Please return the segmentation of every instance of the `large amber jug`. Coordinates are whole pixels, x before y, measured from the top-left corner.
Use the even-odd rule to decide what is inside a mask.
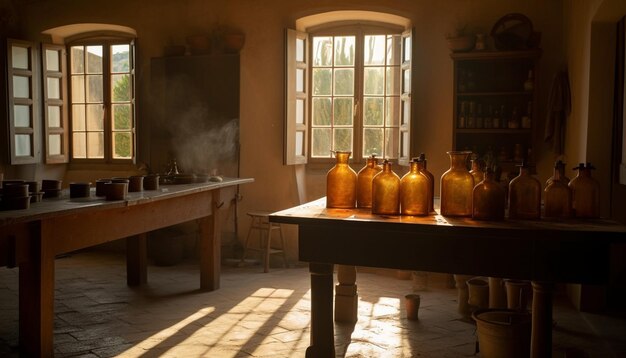
[[[474,180],[474,185],[476,185],[483,181],[485,176],[485,172],[484,170],[485,164],[483,160],[475,158],[477,159],[471,159],[471,167],[470,174],[473,176]]]
[[[573,170],[578,170],[577,176],[570,181],[569,186],[572,191],[572,201],[573,213],[575,217],[586,218],[596,218],[600,216],[600,189],[599,184],[595,179],[591,177],[591,170],[594,169],[590,162],[586,164],[581,163]]]
[[[423,167],[422,172],[429,177],[430,181],[429,194],[429,213],[433,213],[435,212],[434,207],[434,187],[435,179],[433,175],[427,168],[427,160],[425,154],[426,153],[420,153],[418,159],[423,163]]]
[[[392,163],[386,159],[383,162],[383,170],[374,176],[372,184],[372,213],[382,215],[399,215],[400,211],[400,178],[392,169]]]
[[[499,183],[495,181],[495,175],[492,169],[487,168],[484,173],[484,179],[473,188],[472,218],[478,220],[500,220],[504,219],[505,213],[505,190]]]
[[[410,171],[401,178],[400,185],[400,211],[401,215],[406,215],[423,216],[429,214],[429,200],[430,180],[426,174],[422,172],[423,164],[418,158],[414,158],[410,164]]]
[[[327,175],[327,184],[326,191],[327,201],[326,206],[329,208],[354,208],[356,203],[356,198],[357,176],[356,172],[350,167],[348,163],[351,152],[343,151],[335,151],[336,163],[334,167],[330,169]]]
[[[450,168],[442,175],[440,187],[441,215],[448,216],[471,216],[472,212],[472,193],[474,186],[474,179],[467,169],[466,163],[468,156],[472,153],[469,151],[450,151],[446,153],[450,156]]]
[[[509,212],[509,218],[514,219],[540,219],[541,215],[541,183],[530,174],[530,167],[525,163],[521,163],[520,168],[519,175],[511,180],[509,184],[508,196]]]
[[[366,165],[357,173],[357,208],[372,208],[372,183],[373,177],[381,171],[382,167],[378,164],[378,160],[374,155],[372,155],[366,159]]]
[[[555,163],[553,176],[548,180],[548,184],[544,190],[544,216],[546,217],[567,218],[571,216],[572,206],[572,192],[568,185],[561,176],[561,170],[560,166],[562,162]]]

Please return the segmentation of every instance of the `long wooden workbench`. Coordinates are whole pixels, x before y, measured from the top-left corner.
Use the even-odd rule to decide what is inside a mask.
[[[160,190],[129,193],[127,200],[111,201],[96,197],[70,199],[66,192],[59,198],[47,199],[31,205],[30,209],[24,210],[0,211],[0,266],[19,267],[19,335],[20,351],[27,356],[53,356],[53,345],[55,268],[54,261],[56,256],[62,254],[127,237],[127,284],[138,285],[147,282],[146,232],[197,219],[199,227],[200,289],[215,290],[220,286],[220,242],[217,210],[221,206],[220,189],[252,182],[254,179],[240,179],[226,178],[221,182],[161,186]]]

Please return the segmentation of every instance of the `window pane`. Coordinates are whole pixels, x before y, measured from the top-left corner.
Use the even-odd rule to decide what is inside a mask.
[[[296,91],[301,93],[304,92],[304,86],[305,80],[304,75],[305,73],[303,69],[296,69]]]
[[[384,101],[383,97],[365,97],[363,100],[364,120],[364,124],[372,126],[372,125],[381,126],[383,125]]]
[[[84,74],[84,50],[83,46],[73,46],[71,49],[71,74]]]
[[[101,74],[103,71],[103,63],[102,59],[103,47],[101,46],[87,46],[87,73],[92,74]]]
[[[385,62],[385,35],[369,35],[365,36],[364,45],[364,65],[383,65]]]
[[[104,130],[104,110],[102,104],[92,104],[87,106],[87,131],[100,131]]]
[[[403,100],[402,102],[403,108],[403,112],[401,120],[401,124],[404,125],[409,123],[410,119],[410,102],[407,100]]]
[[[334,131],[334,147],[333,145],[335,151],[352,151],[352,128],[335,128]]]
[[[335,125],[346,125],[351,126],[353,122],[353,98],[341,97],[343,98],[335,98],[334,101],[333,113],[334,117],[334,121],[333,121]]]
[[[13,98],[30,98],[30,81],[29,77],[19,76],[13,76]]]
[[[60,80],[61,79],[57,78],[48,77],[47,80],[47,94],[49,99],[60,99]]]
[[[332,66],[332,37],[313,37],[313,66]]]
[[[355,36],[336,36],[335,39],[335,66],[354,66]]]
[[[313,103],[312,114],[313,120],[312,124],[316,126],[329,126],[331,123],[331,98],[313,98]]]
[[[386,67],[386,95],[400,95],[400,67]]]
[[[111,80],[112,84],[112,97],[114,102],[127,102],[131,100],[131,96],[130,75],[126,74],[122,75],[113,75]]]
[[[384,67],[375,67],[371,68],[364,68],[364,95],[380,95],[384,94]]]
[[[382,150],[383,146],[383,128],[365,128],[363,135],[363,156],[377,155],[380,156],[384,154]]]
[[[295,146],[295,155],[298,156],[303,156],[304,154],[304,132],[300,131],[296,131]]]
[[[410,70],[403,70],[404,81],[403,82],[403,93],[409,93],[411,92],[410,87]]]
[[[401,63],[401,35],[387,35],[387,60],[386,65],[392,65],[399,66]]]
[[[405,37],[404,40],[404,47],[403,62],[412,60],[411,59],[411,37]]]
[[[30,69],[29,62],[29,49],[25,47],[17,46],[12,46],[12,67],[16,69]]]
[[[354,95],[354,69],[336,69],[334,79],[334,95]]]
[[[115,73],[130,72],[130,48],[128,44],[124,44],[122,45],[112,45],[111,48],[112,55],[111,56],[111,63],[112,72]]]
[[[305,39],[300,38],[296,38],[296,53],[295,58],[297,62],[304,62],[305,58]]]
[[[14,126],[17,128],[31,128],[31,119],[30,106],[24,105],[14,105]]]
[[[60,71],[59,60],[59,55],[60,51],[56,50],[46,49],[46,70],[51,71]]]
[[[79,133],[74,132],[72,137],[73,155],[74,158],[86,158],[86,133],[82,132],[77,132]]]
[[[385,130],[385,136],[384,153],[385,157],[394,159],[398,158],[398,148],[399,132],[398,128],[389,128]],[[407,154],[408,156],[408,149]]]
[[[60,128],[61,126],[61,107],[59,106],[49,106],[47,107],[48,115],[48,127],[56,128]]]
[[[132,152],[132,137],[130,132],[118,132],[114,133],[113,142],[114,151],[113,156],[117,159],[126,159],[131,158]]]
[[[400,156],[401,157],[405,157],[409,156],[409,133],[407,132],[403,132],[402,135],[400,146],[401,151]]]
[[[87,132],[87,154],[88,158],[104,158],[104,132]]]
[[[73,105],[72,108],[72,130],[75,131],[83,131],[86,129],[85,118],[85,105]]]
[[[131,104],[114,104],[113,107],[113,130],[127,130],[131,129],[131,118],[132,120],[131,111]]]
[[[400,108],[400,102],[399,97],[387,97],[385,100],[385,126],[399,126]]]
[[[61,135],[55,134],[53,135],[49,135],[48,138],[48,154],[51,155],[60,155],[61,153]]]
[[[298,124],[304,124],[304,107],[305,101],[302,99],[297,99],[296,102],[296,109],[295,122]]]
[[[87,103],[99,103],[103,102],[103,79],[101,75],[91,75],[87,77],[88,84],[87,91]]]
[[[85,103],[85,78],[81,74],[76,76],[72,76],[71,93],[72,91],[72,103]]]
[[[31,135],[27,134],[18,134],[20,135],[15,135],[15,155],[18,156],[30,156],[32,155],[31,146]]]
[[[331,149],[330,145],[331,139],[331,128],[312,128],[312,157],[331,157]]]
[[[323,69],[315,68],[312,73],[313,77],[313,95],[331,95],[332,78],[332,74],[331,69]]]

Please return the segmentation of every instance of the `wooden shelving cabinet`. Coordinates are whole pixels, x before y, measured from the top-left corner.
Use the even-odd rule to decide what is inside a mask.
[[[451,57],[454,63],[453,104],[453,149],[458,150],[470,150],[487,161],[489,165],[497,164],[503,168],[511,168],[523,159],[532,160],[528,157],[532,150],[535,121],[537,116],[536,97],[538,66],[541,49],[525,51],[501,51],[452,53]]]

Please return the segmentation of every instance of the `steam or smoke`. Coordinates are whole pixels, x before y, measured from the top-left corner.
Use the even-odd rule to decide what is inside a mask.
[[[210,173],[216,170],[222,174],[227,168],[236,165],[239,139],[239,119],[229,119],[221,118],[203,107],[204,108],[193,108],[181,114],[180,118],[170,126],[172,131],[171,146],[180,168],[183,172]]]

